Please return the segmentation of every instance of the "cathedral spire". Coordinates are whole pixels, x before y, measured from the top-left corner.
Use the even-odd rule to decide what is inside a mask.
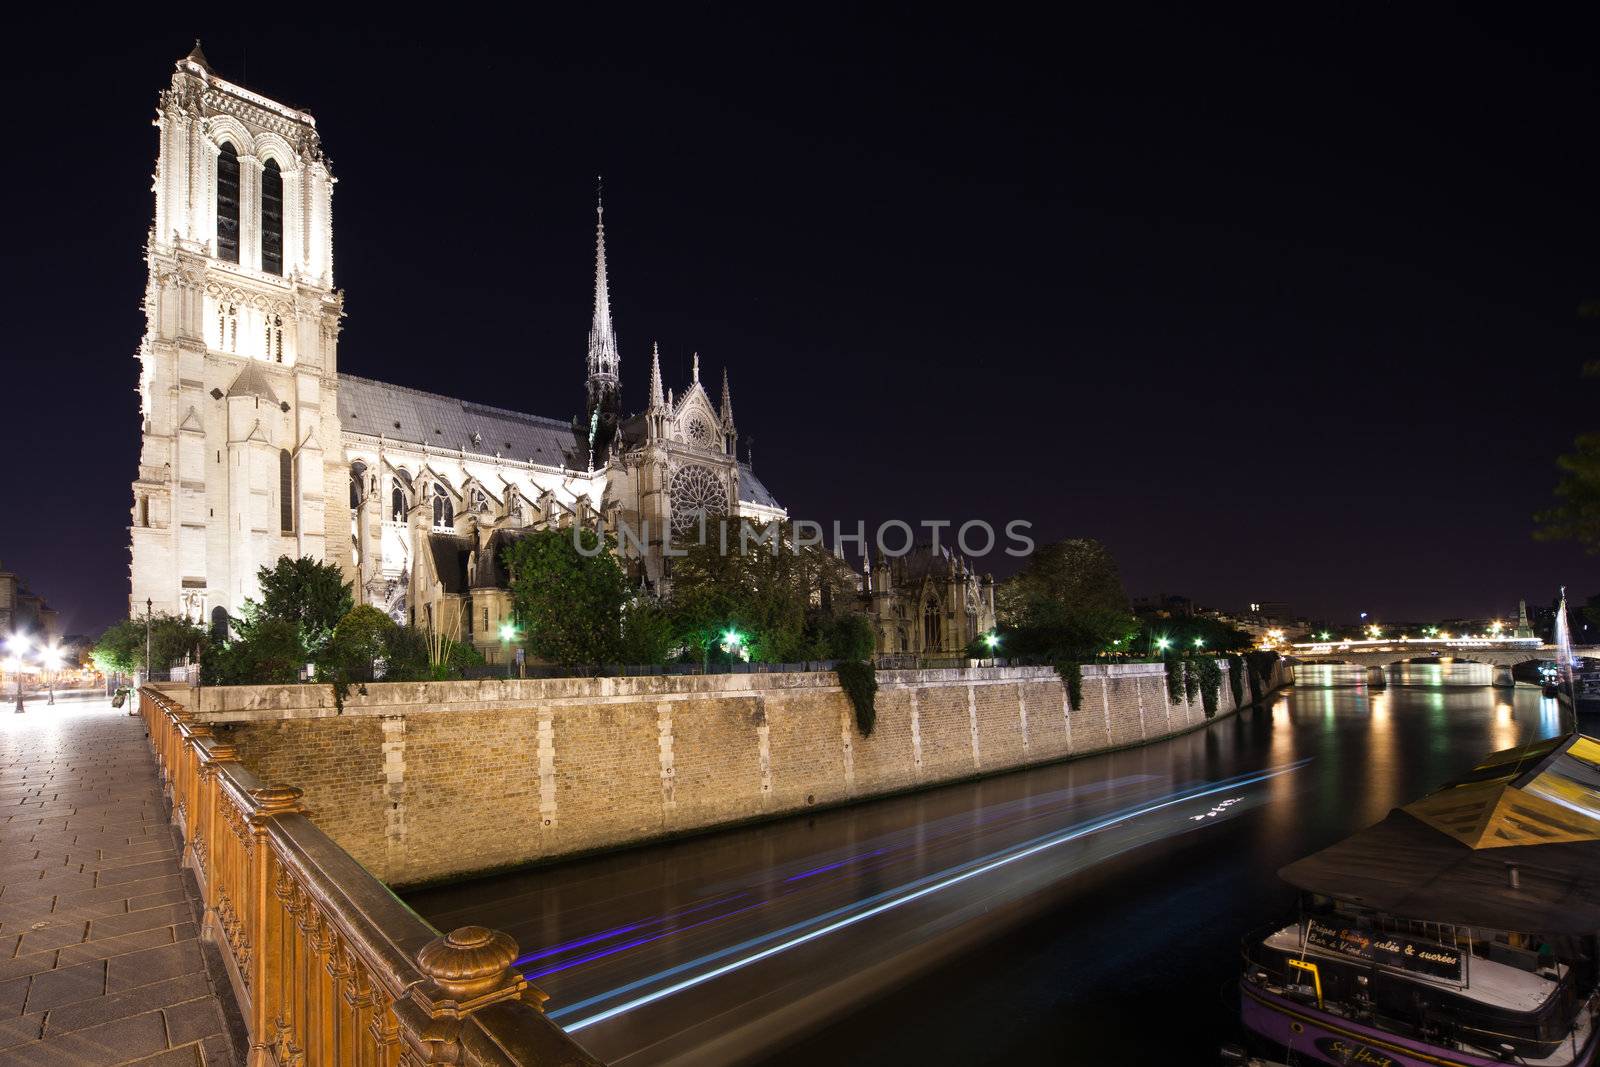
[[[618,372],[619,358],[612,320],[610,303],[603,218],[603,194],[597,193],[597,223],[594,308],[588,351],[588,372],[591,379],[603,375],[615,382]]]
[[[587,358],[586,402],[583,415],[573,421],[580,458],[587,455],[589,469],[607,461],[616,431],[620,410],[620,359],[611,315],[603,218],[603,197],[597,189],[594,314],[589,339]]]
[[[662,410],[665,406],[659,361],[659,351],[658,344],[652,343],[652,363],[649,382],[648,411],[655,411]]]
[[[190,53],[184,58],[188,61],[196,64],[209,73],[211,72],[211,67],[202,49],[200,39],[196,37],[194,46]]]
[[[692,383],[699,383],[699,363],[698,352],[693,352],[692,363]]]
[[[720,409],[720,417],[725,426],[732,426],[733,418],[728,372],[724,366],[722,376],[722,391]]]

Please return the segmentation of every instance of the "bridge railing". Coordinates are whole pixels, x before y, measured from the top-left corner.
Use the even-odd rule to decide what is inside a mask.
[[[264,783],[239,763],[235,750],[158,689],[144,687],[138,702],[184,844],[183,862],[194,871],[205,903],[204,936],[218,944],[248,1030],[251,1067],[410,1067],[443,1062],[471,1067],[599,1067],[596,1061],[541,1013],[544,997],[511,966],[519,951],[509,935],[479,927],[463,927],[442,936],[313,824],[294,786]]]

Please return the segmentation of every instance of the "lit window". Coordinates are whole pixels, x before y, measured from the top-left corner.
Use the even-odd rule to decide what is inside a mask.
[[[283,184],[281,172],[276,161],[269,159],[265,164],[262,175],[261,208],[261,262],[263,272],[279,275],[283,275]]]
[[[239,238],[240,232],[240,165],[236,147],[226,142],[221,146],[217,166],[216,196],[217,224],[217,255],[219,259],[238,264],[240,256]]]

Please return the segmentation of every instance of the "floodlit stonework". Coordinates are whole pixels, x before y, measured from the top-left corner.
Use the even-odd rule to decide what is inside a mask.
[[[762,524],[788,515],[740,456],[727,370],[716,399],[702,382],[698,356],[682,393],[667,388],[652,350],[646,409],[624,416],[620,400],[622,360],[612,321],[602,206],[597,212],[595,297],[581,412],[566,421],[471,402],[340,373],[336,353],[344,300],[334,281],[331,202],[335,180],[312,117],[217,77],[198,46],[176,66],[155,115],[160,136],[139,384],[142,446],[132,505],[130,614],[153,608],[217,626],[257,593],[257,570],[289,555],[337,562],[354,585],[360,602],[375,604],[397,618],[478,646],[492,663],[504,653],[498,630],[511,611],[498,549],[525,530],[595,524],[621,532],[623,555],[640,584],[655,589],[670,576],[664,541],[683,544],[702,518],[746,517]],[[940,559],[936,581],[923,566],[911,582],[860,574],[860,592],[877,619],[883,652],[957,652],[993,619],[988,593],[967,565]]]

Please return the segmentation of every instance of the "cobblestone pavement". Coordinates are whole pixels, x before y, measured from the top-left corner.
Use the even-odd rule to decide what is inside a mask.
[[[52,707],[30,697],[25,714],[13,715],[13,701],[0,702],[0,1065],[159,1065],[165,1067],[233,1065],[223,1011],[198,941],[199,912],[180,875],[178,843],[170,824],[141,720],[111,709],[107,700],[60,701]]]

